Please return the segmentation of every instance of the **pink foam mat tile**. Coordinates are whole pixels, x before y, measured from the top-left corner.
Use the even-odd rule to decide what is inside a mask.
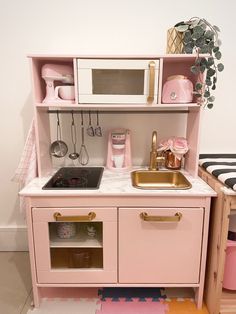
[[[146,301],[140,301],[137,299],[132,299],[134,300],[128,302],[124,299],[119,299],[119,301],[115,302],[110,299],[105,300],[107,301],[100,301],[101,305],[101,309],[96,311],[96,314],[150,314],[165,314],[168,309],[168,305],[167,305],[161,300],[158,302],[153,302],[152,299],[146,299]]]

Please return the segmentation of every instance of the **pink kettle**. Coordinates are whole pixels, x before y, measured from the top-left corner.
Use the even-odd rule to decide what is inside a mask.
[[[165,103],[191,103],[193,100],[193,84],[186,76],[182,75],[174,75],[169,77],[168,77],[163,87],[162,96],[162,102]]]

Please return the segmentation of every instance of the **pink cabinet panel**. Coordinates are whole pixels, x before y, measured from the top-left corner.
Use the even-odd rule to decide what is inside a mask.
[[[170,284],[176,283],[188,284],[199,283],[202,242],[202,238],[204,214],[204,208],[119,208],[119,283],[166,283]],[[162,219],[167,220],[162,216],[172,219],[177,220],[176,213],[180,213],[179,217],[180,221],[152,221],[152,220]],[[145,221],[140,217],[141,213],[146,213],[148,217],[151,221]]]
[[[38,283],[113,283],[117,282],[117,208],[32,208],[33,226],[33,233],[35,245],[35,254]],[[54,213],[59,213],[61,221],[55,221]],[[87,217],[92,212],[95,214],[90,222]]]

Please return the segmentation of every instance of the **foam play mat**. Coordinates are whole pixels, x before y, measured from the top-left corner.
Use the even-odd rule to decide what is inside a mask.
[[[43,298],[41,302],[40,308],[34,308],[29,310],[27,314],[63,314],[67,313],[74,314],[127,314],[209,314],[205,305],[204,304],[202,309],[198,310],[195,304],[192,290],[188,288],[165,288],[111,288],[93,289],[92,294],[90,288],[79,289],[77,294],[73,294],[73,298],[69,297],[46,298]]]
[[[165,301],[168,305],[166,314],[209,314],[205,305],[202,306],[204,307],[200,310],[197,309],[193,299],[190,299],[178,298],[176,299],[172,299],[168,300],[168,299]]]
[[[65,313],[72,314],[95,314],[97,309],[100,309],[101,305],[99,303],[98,305],[98,300],[91,299],[85,298],[72,299],[72,298],[67,299],[63,298],[51,298],[53,299],[44,298],[42,300],[39,308],[35,308],[28,310],[27,314],[67,314]]]

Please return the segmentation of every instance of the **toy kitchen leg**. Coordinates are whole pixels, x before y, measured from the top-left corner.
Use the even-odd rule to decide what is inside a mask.
[[[26,212],[27,232],[28,237],[29,255],[30,259],[31,275],[32,285],[33,297],[33,301],[34,305],[36,308],[40,306],[40,301],[41,297],[40,293],[40,289],[37,285],[36,267],[35,262],[34,245],[34,241],[32,224],[32,220],[31,203],[29,198],[25,198]]]
[[[206,202],[209,204],[205,207],[205,216],[203,228],[203,233],[202,252],[203,252],[202,259],[202,266],[199,275],[199,282],[201,283],[199,287],[194,289],[195,291],[195,300],[197,308],[200,309],[202,308],[203,302],[204,285],[205,277],[206,262],[207,256],[208,235],[209,227],[209,222],[208,224],[210,217],[210,205],[211,201],[209,198]]]

